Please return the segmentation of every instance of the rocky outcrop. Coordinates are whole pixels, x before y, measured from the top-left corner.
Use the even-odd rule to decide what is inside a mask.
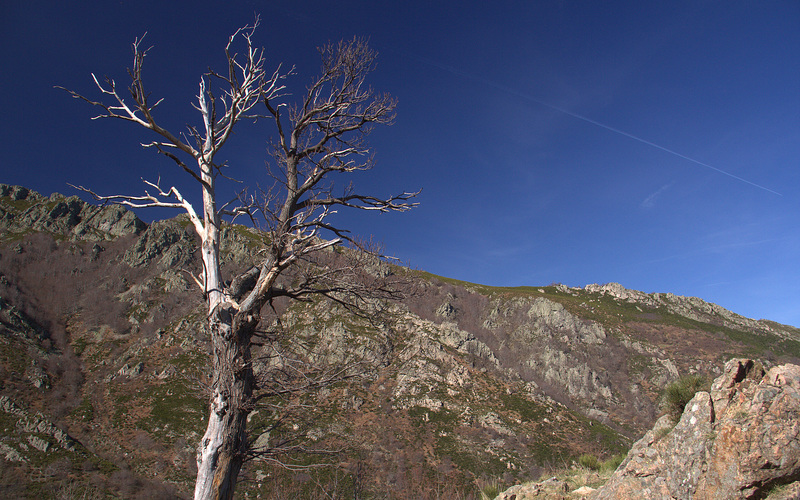
[[[140,267],[154,264],[163,270],[186,266],[191,260],[196,247],[194,235],[183,227],[179,219],[170,219],[155,222],[149,226],[126,252],[122,261],[132,267]]]
[[[566,337],[565,342],[573,341],[580,344],[600,344],[606,338],[606,334],[602,326],[596,323],[582,320],[566,310],[562,304],[543,298],[537,298],[533,302],[527,316],[534,321],[534,328],[538,330],[545,330],[551,332],[556,332]]]
[[[503,367],[513,376],[521,373],[524,380],[553,388],[564,398],[579,404],[584,414],[605,423],[610,423],[609,414],[615,406],[621,406],[623,399],[628,405],[633,396],[621,393],[610,378],[608,369],[597,362],[610,347],[607,343],[608,335],[602,324],[582,318],[567,309],[562,303],[547,297],[516,297],[509,299],[500,297],[493,302],[483,322],[483,327],[493,331],[495,338],[506,338],[497,350],[504,359]]]
[[[445,392],[452,394],[470,384],[470,374],[466,364],[460,355],[486,360],[493,365],[497,365],[497,359],[488,347],[468,332],[459,329],[456,324],[448,322],[438,324],[421,319],[405,311],[401,317],[399,324],[411,334],[409,344],[397,355],[399,367],[397,378],[397,383],[393,397],[394,405],[399,408],[406,408],[417,406],[433,409],[439,409],[446,406],[441,400],[430,395],[434,388],[443,386],[447,388]]]
[[[529,500],[542,499],[559,500],[569,498],[568,494],[570,490],[568,483],[556,478],[551,478],[543,481],[513,486],[504,491],[497,496],[494,500]]]
[[[586,485],[574,488],[570,484],[570,482],[556,477],[552,477],[538,482],[532,482],[513,486],[500,493],[494,500],[569,500],[582,499],[594,493],[596,489]],[[590,478],[595,479],[599,478],[598,473],[589,473]]]
[[[660,499],[725,499],[784,498],[787,492],[796,491],[800,475],[800,366],[788,364],[774,367],[765,373],[760,364],[751,360],[735,359],[727,362],[723,375],[715,380],[709,392],[698,392],[687,405],[678,423],[673,428],[668,416],[662,417],[653,429],[635,444],[610,481],[591,497],[596,500],[637,498]]]
[[[76,196],[66,197],[56,192],[47,199],[36,192],[23,187],[0,184],[0,228],[11,233],[23,233],[33,231],[39,231],[62,235],[74,240],[95,240],[110,239],[125,235],[139,233],[147,226],[136,215],[120,206],[116,205],[104,207],[86,203]]]
[[[42,346],[42,342],[50,338],[50,333],[22,311],[0,296],[0,356],[8,356],[13,358],[17,367],[24,375],[24,379],[38,389],[49,388],[50,384],[50,378],[43,366],[48,354],[47,350]]]
[[[75,451],[77,443],[63,431],[40,414],[32,414],[17,405],[9,398],[5,396],[0,396],[0,410],[4,415],[6,419],[13,419],[15,423],[14,431],[20,438],[16,441],[17,448],[5,443],[0,447],[0,451],[6,460],[23,462],[28,461],[31,450],[30,446],[42,453],[52,452],[57,448],[69,451]]]
[[[776,329],[767,321],[750,319],[728,310],[716,304],[707,302],[697,297],[689,297],[668,293],[645,293],[640,291],[628,289],[618,283],[590,284],[584,287],[585,291],[609,296],[621,301],[645,306],[649,308],[663,308],[674,314],[700,322],[716,323],[733,328],[746,328],[751,330],[782,334],[782,329]]]

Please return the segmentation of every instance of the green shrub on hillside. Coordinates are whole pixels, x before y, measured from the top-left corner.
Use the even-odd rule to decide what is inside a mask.
[[[598,458],[594,455],[590,454],[583,454],[578,457],[578,463],[582,466],[589,469],[594,470],[598,470],[600,467],[600,462]]]
[[[621,464],[625,457],[623,454],[618,454],[611,456],[607,459],[602,461],[596,456],[592,454],[583,454],[578,457],[578,464],[583,467],[590,470],[603,472],[604,473],[612,473]]]
[[[662,407],[675,423],[678,421],[683,413],[685,407],[698,391],[703,390],[708,388],[708,383],[706,379],[699,375],[689,375],[680,378],[668,385],[665,389],[662,402]]]

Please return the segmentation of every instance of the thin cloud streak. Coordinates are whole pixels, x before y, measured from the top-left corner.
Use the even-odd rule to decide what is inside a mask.
[[[646,199],[641,202],[640,206],[646,209],[650,209],[654,207],[656,199],[665,191],[670,188],[671,188],[674,183],[669,183],[671,184],[664,185],[656,191],[648,196]]]
[[[782,194],[773,190],[711,165],[695,159],[622,130],[541,100],[495,81],[474,75],[451,66],[439,63],[433,60],[404,51],[394,51],[415,60],[451,73],[455,75],[470,79],[484,84],[518,97],[551,109],[596,126],[660,150],[677,157],[704,167],[734,179],[778,196],[782,196]]]

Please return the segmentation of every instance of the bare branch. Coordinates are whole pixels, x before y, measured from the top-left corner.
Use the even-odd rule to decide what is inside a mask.
[[[175,147],[173,144],[161,142],[154,142],[156,141],[146,144],[141,145],[146,148],[154,147],[159,153],[164,155],[171,159],[183,169],[187,173],[199,183],[208,188],[208,184],[193,170],[189,167],[176,155],[163,148]]]
[[[410,199],[414,198],[420,194],[421,190],[413,193],[406,192],[391,197],[387,199],[380,199],[372,196],[356,195],[353,194],[340,197],[334,197],[322,199],[314,199],[306,200],[297,206],[302,209],[306,209],[312,207],[317,207],[339,205],[364,210],[376,210],[382,212],[396,211],[401,212],[407,211],[414,207],[418,206],[419,202],[405,203]]]
[[[189,217],[198,235],[202,238],[205,233],[205,229],[201,220],[198,216],[193,207],[181,194],[174,186],[165,191],[160,187],[160,179],[155,183],[142,179],[145,184],[152,187],[156,190],[156,194],[151,194],[146,190],[144,196],[117,195],[103,196],[83,186],[76,186],[69,184],[74,188],[89,194],[96,200],[105,203],[113,203],[126,206],[133,208],[150,208],[154,207],[169,208],[177,208],[185,210]],[[177,201],[172,202],[163,200],[172,198]]]

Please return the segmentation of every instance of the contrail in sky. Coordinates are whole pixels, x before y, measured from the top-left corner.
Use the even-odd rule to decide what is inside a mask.
[[[577,119],[642,143],[670,154],[677,157],[707,168],[742,182],[776,195],[782,196],[782,194],[721,169],[700,161],[627,132],[587,117],[541,100],[512,88],[491,80],[468,73],[451,66],[442,64],[432,60],[405,52],[396,51],[406,56],[431,66],[433,66],[456,75],[476,81],[529,101],[562,113]]]

